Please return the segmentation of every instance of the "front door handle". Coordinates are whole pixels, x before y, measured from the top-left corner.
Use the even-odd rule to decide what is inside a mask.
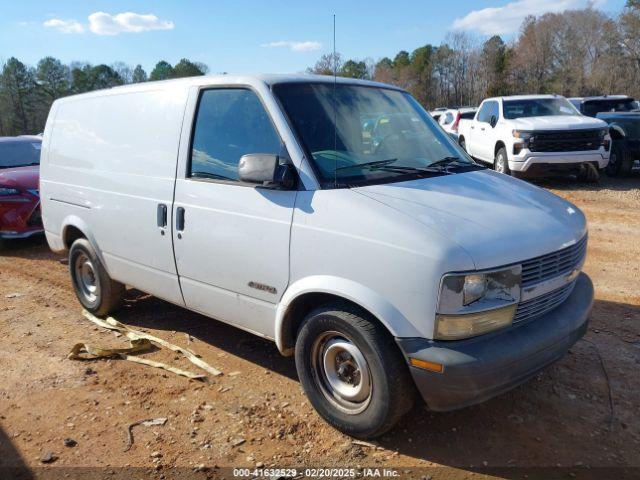
[[[161,228],[163,228],[167,226],[167,206],[164,204],[158,204],[157,209],[157,226]]]
[[[176,229],[179,233],[180,232],[184,230],[185,222],[185,209],[182,207],[178,207],[176,210]]]

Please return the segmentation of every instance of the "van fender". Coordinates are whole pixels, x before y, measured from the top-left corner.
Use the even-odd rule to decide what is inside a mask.
[[[93,234],[87,223],[81,218],[76,215],[68,215],[63,221],[61,231],[61,240],[63,243],[67,233],[67,229],[70,227],[74,227],[81,231],[82,233],[92,246],[104,268],[107,269],[107,273],[109,273],[101,251]]]
[[[423,336],[396,307],[377,292],[357,282],[344,278],[327,275],[319,275],[302,278],[290,285],[284,293],[276,309],[275,332],[275,341],[280,352],[285,355],[291,355],[292,349],[286,347],[285,342],[287,335],[285,320],[287,311],[294,301],[301,296],[310,293],[324,293],[334,295],[357,304],[377,318],[394,337],[419,337]]]

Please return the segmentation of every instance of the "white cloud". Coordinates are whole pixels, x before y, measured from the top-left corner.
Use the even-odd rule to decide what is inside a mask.
[[[271,48],[286,47],[293,51],[300,52],[306,52],[319,50],[322,46],[321,42],[309,41],[298,42],[294,41],[275,41],[267,43],[261,45],[261,47],[266,48]]]
[[[53,28],[62,33],[67,34],[79,34],[84,32],[84,28],[82,24],[74,20],[65,20],[54,18],[47,20],[42,24],[48,28]]]
[[[88,16],[89,24],[89,30],[95,34],[100,35],[117,35],[121,33],[138,33],[153,30],[172,30],[175,26],[173,21],[161,20],[156,16],[152,14],[139,14],[131,12],[126,12],[113,15],[103,12],[95,12]]]
[[[488,35],[496,34],[500,35],[509,34],[517,32],[524,18],[529,15],[539,16],[548,12],[558,12],[571,9],[585,8],[589,6],[596,7],[603,6],[608,0],[517,0],[500,7],[491,7],[472,11],[464,17],[456,19],[453,24],[453,29],[472,30]]]

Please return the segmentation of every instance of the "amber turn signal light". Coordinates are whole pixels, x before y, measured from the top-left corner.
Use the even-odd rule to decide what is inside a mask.
[[[445,367],[441,364],[418,359],[414,358],[408,358],[411,365],[422,369],[431,371],[439,373],[442,373]]]

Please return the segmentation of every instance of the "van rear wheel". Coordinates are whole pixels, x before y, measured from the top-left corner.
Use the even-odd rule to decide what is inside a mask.
[[[344,433],[359,438],[372,438],[381,435],[393,427],[398,421],[413,405],[416,391],[405,361],[391,335],[372,318],[348,304],[320,307],[307,315],[298,333],[295,349],[296,366],[301,383],[310,401],[319,414],[330,424]]]
[[[81,238],[73,242],[69,252],[69,266],[72,283],[77,297],[85,309],[98,316],[106,315],[118,309],[122,304],[124,297],[125,285],[111,279],[104,268],[93,248],[88,240]]]

